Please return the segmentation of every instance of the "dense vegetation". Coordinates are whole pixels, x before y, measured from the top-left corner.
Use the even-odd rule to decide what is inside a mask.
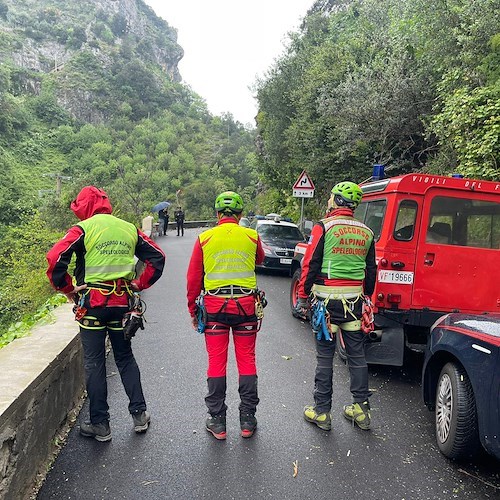
[[[143,217],[151,214],[151,206],[162,200],[182,203],[189,219],[213,217],[213,201],[220,190],[237,189],[253,208],[257,183],[254,132],[234,120],[231,115],[213,116],[208,112],[205,102],[187,87],[175,81],[176,65],[172,63],[169,76],[157,62],[153,53],[159,51],[175,61],[181,49],[171,39],[171,29],[138,0],[137,4],[146,12],[144,36],[139,37],[127,32],[128,21],[117,15],[107,15],[99,10],[93,18],[91,8],[106,7],[106,1],[77,3],[52,1],[14,3],[0,0],[0,53],[3,57],[0,69],[0,190],[0,337],[11,339],[24,331],[24,323],[17,320],[37,310],[46,311],[45,303],[51,292],[45,273],[45,253],[76,219],[67,207],[83,185],[94,184],[106,190],[118,215],[139,225]],[[24,47],[17,59],[32,51],[34,41],[40,46],[37,64],[44,61],[44,43],[50,44],[52,39],[71,55],[57,72],[51,70],[50,61],[36,71],[19,65],[9,55],[9,49]],[[38,15],[27,16],[23,11],[31,3]]]
[[[291,195],[291,185],[305,168],[317,186],[316,198],[307,201],[305,213],[314,218],[323,211],[327,190],[337,181],[348,179],[361,181],[370,176],[372,163],[384,163],[391,174],[416,170],[449,174],[455,170],[473,178],[500,179],[500,0],[316,0],[298,32],[291,34],[287,50],[256,85],[259,107],[257,132],[235,121],[231,115],[210,115],[203,99],[181,83],[176,64],[183,55],[174,30],[140,0],[82,0],[74,3],[61,0],[0,0],[0,184],[0,345],[16,336],[23,323],[8,327],[36,309],[39,317],[53,304],[45,302],[52,293],[45,276],[45,252],[75,220],[67,205],[83,185],[94,184],[107,190],[119,216],[138,224],[157,201],[175,201],[177,192],[189,218],[211,218],[214,196],[223,189],[236,189],[242,194],[250,211],[281,212],[297,219],[299,204]]]
[[[447,174],[456,171],[469,177],[500,180],[500,0],[318,0],[311,9],[300,31],[292,35],[288,49],[257,85],[259,108],[258,121],[261,169],[266,179],[277,179],[278,187],[287,196],[291,185],[304,167],[319,187],[318,203],[324,203],[324,193],[334,182],[346,179],[362,181],[371,175],[370,164],[384,163],[392,174],[417,170]],[[309,202],[310,214],[317,215],[320,207]]]

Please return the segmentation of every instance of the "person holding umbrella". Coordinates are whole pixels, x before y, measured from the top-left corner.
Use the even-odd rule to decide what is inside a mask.
[[[163,227],[163,234],[165,237],[168,228],[169,218],[168,208],[164,208],[164,209],[159,211],[158,214]]]
[[[156,204],[152,209],[153,212],[158,212],[159,220],[163,227],[163,235],[165,235],[168,228],[169,217],[168,210],[170,203],[166,201],[163,201]]]

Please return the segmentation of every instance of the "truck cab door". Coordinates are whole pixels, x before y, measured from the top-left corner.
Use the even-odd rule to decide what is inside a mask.
[[[481,192],[455,193],[438,188],[428,190],[425,197],[416,258],[414,289],[412,307],[445,312],[454,311],[483,313],[481,312],[500,310],[500,301],[498,283],[494,277],[500,267],[500,254],[498,247],[500,240],[500,204],[490,195]]]
[[[391,217],[387,217],[385,224],[384,239],[377,248],[377,255],[378,265],[376,291],[374,295],[375,305],[379,308],[398,310],[406,310],[410,309],[413,287],[416,249],[419,227],[419,217],[421,197],[404,194],[404,196],[398,195],[391,204]]]

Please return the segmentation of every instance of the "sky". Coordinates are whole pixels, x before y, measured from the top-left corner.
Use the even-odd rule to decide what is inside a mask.
[[[257,112],[257,103],[250,88],[255,84],[257,77],[263,77],[272,64],[284,51],[288,32],[296,31],[314,0],[144,0],[151,8],[172,27],[177,28],[179,45],[184,49],[184,56],[178,66],[184,83],[188,85],[207,102],[208,110],[217,115],[229,111],[238,122],[255,126],[254,118]]]

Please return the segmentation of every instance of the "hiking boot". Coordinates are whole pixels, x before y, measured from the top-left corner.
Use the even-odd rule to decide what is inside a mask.
[[[95,439],[100,442],[105,442],[110,441],[112,437],[111,434],[110,426],[108,421],[104,421],[97,424],[92,424],[89,420],[80,425],[80,434],[85,437],[91,437]]]
[[[327,431],[331,431],[331,416],[329,412],[321,413],[317,413],[314,406],[309,405],[304,408],[304,417],[306,421],[316,424],[320,429]]]
[[[370,406],[368,401],[365,401],[361,403],[355,403],[348,405],[344,405],[343,409],[343,413],[344,417],[352,422],[362,429],[365,430],[369,430],[371,421]]]
[[[257,425],[257,420],[254,414],[250,413],[240,413],[240,420],[241,436],[244,438],[248,438],[252,437],[256,429]]]
[[[149,412],[145,411],[141,411],[134,413],[132,413],[132,417],[134,425],[134,429],[136,433],[142,433],[146,432],[150,424],[150,416]]]
[[[216,439],[221,440],[226,439],[226,415],[217,415],[215,416],[210,416],[206,421],[206,427],[207,431],[211,433]]]

